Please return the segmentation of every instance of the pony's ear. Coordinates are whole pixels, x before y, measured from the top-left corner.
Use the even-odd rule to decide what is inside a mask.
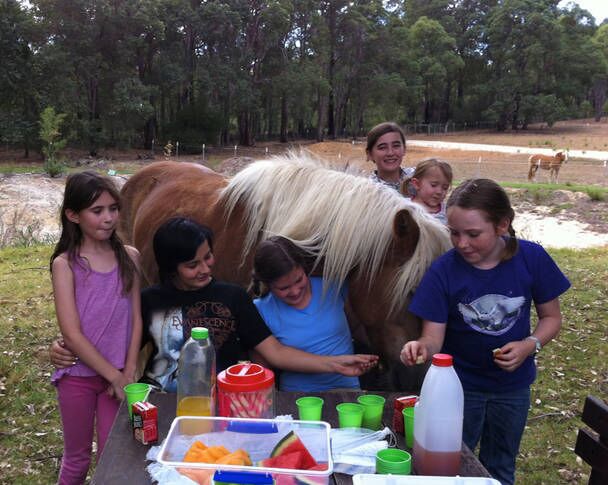
[[[394,256],[399,259],[401,263],[407,261],[414,253],[420,237],[420,229],[409,210],[401,209],[395,216],[393,223],[393,240]]]

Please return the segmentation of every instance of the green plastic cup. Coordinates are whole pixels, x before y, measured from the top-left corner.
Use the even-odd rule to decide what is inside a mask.
[[[318,397],[309,396],[305,397],[302,397],[296,400],[296,404],[298,408],[299,414],[299,419],[306,421],[320,421],[322,414],[322,409],[324,402],[323,398]]]
[[[378,430],[381,426],[385,402],[385,398],[379,395],[367,394],[359,396],[357,400],[364,408],[362,423],[362,427],[373,430]]]
[[[376,457],[376,474],[384,474],[407,475],[411,474],[411,456],[408,452],[394,448],[387,448],[377,452]]]
[[[338,412],[339,428],[347,428],[351,427],[360,428],[362,424],[362,421],[364,409],[362,405],[354,403],[342,403],[335,406]]]
[[[148,397],[151,388],[149,384],[141,383],[133,383],[126,385],[123,389],[125,393],[129,415],[129,418],[132,419],[132,405],[136,402],[145,401]]]
[[[415,408],[413,407],[407,407],[402,410],[404,422],[404,432],[405,436],[406,446],[411,449],[413,448],[414,436],[414,413]]]

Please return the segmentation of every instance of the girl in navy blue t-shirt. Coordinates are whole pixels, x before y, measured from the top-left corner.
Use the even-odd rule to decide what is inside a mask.
[[[447,203],[448,226],[454,248],[436,260],[428,270],[415,293],[408,309],[423,320],[422,336],[417,340],[406,343],[401,352],[401,360],[406,366],[429,360],[433,354],[441,351],[453,355],[455,368],[463,385],[465,397],[463,440],[473,450],[480,443],[479,459],[492,475],[504,484],[514,483],[515,463],[530,404],[530,386],[536,375],[534,355],[558,334],[562,321],[559,298],[571,285],[552,259],[539,244],[516,239],[512,224],[514,213],[507,195],[499,185],[489,179],[469,179],[455,189]],[[533,302],[539,321],[531,334],[530,313]]]

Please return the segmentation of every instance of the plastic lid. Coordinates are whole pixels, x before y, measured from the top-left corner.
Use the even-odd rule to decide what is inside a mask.
[[[209,332],[207,328],[203,327],[193,327],[191,331],[191,337],[195,340],[203,340],[208,338],[209,336]]]
[[[274,385],[274,373],[270,370],[258,364],[252,363],[243,363],[230,366],[225,370],[219,373],[217,379],[219,389],[228,392],[241,392],[254,391],[267,388]]]
[[[438,353],[433,355],[432,361],[432,365],[434,365],[440,367],[449,367],[453,365],[453,359],[451,355],[447,354],[444,354]]]

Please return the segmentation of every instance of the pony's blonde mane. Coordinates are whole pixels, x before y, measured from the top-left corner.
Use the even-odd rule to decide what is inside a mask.
[[[242,255],[248,254],[260,237],[264,239],[275,234],[287,237],[316,256],[316,262],[322,261],[324,279],[342,285],[351,271],[356,268],[369,282],[370,288],[382,267],[393,239],[393,220],[398,211],[404,209],[409,210],[420,229],[420,238],[413,255],[397,272],[389,295],[391,312],[402,308],[406,295],[416,287],[431,262],[450,247],[446,228],[424,213],[420,207],[410,202],[395,191],[364,177],[332,169],[326,164],[303,153],[290,153],[284,156],[254,163],[235,175],[221,193],[220,200],[230,214],[238,204],[244,208],[244,222],[247,232]]]

